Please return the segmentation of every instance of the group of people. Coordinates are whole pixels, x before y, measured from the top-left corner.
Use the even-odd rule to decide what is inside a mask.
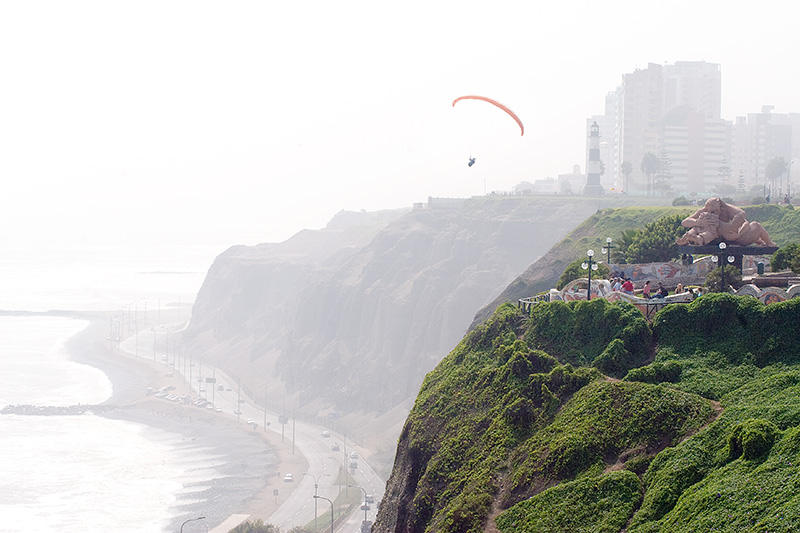
[[[658,281],[658,286],[655,293],[651,295],[651,284],[649,280],[646,280],[642,290],[642,297],[646,299],[657,298],[662,298],[667,296],[669,292],[663,285],[664,284]]]
[[[614,273],[611,278],[612,289],[632,295],[636,294],[632,280],[624,275],[618,276]],[[666,297],[669,292],[668,290],[660,281],[654,294],[652,291],[651,282],[647,279],[642,288],[642,297],[646,299]],[[681,293],[683,290],[682,284],[680,285]]]
[[[630,278],[622,276],[614,276],[611,281],[613,291],[619,291],[634,295],[634,287],[632,282]]]

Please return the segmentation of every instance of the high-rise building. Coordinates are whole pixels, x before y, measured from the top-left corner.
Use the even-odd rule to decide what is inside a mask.
[[[785,190],[786,176],[781,179],[771,180],[767,170],[771,160],[782,157],[787,165],[787,177],[790,170],[793,157],[800,156],[800,135],[792,135],[793,130],[800,132],[800,113],[785,114],[773,113],[773,106],[762,106],[761,113],[750,113],[745,117],[737,117],[732,129],[731,140],[731,165],[735,174],[743,176],[746,189],[755,186],[763,187],[767,192],[771,187],[774,195],[782,194]]]
[[[651,152],[672,167],[669,174],[662,174],[657,181],[661,191],[666,192],[668,188],[679,192],[702,191],[715,182],[725,159],[725,146],[720,150],[720,138],[725,139],[725,123],[720,119],[721,107],[721,73],[719,65],[701,61],[697,62],[677,62],[673,65],[649,64],[647,68],[623,75],[622,84],[606,97],[605,117],[597,123],[601,125],[601,137],[606,144],[601,157],[614,157],[613,161],[602,160],[607,175],[602,184],[625,188],[622,164],[627,161],[632,167],[627,193],[645,194],[648,189],[648,179],[640,168],[646,152]]]

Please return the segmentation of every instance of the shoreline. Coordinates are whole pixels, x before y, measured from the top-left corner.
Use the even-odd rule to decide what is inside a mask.
[[[166,385],[185,386],[181,377],[166,377],[163,364],[118,351],[110,346],[107,338],[111,313],[79,313],[65,312],[62,316],[88,321],[88,326],[64,343],[71,360],[97,368],[107,375],[112,384],[112,396],[102,404],[112,408],[99,416],[143,425],[150,429],[179,435],[192,446],[205,446],[224,459],[219,468],[222,476],[195,484],[200,491],[177,496],[176,502],[171,506],[187,516],[208,516],[208,527],[216,526],[233,514],[249,515],[248,520],[267,520],[287,498],[296,485],[283,484],[281,472],[293,472],[296,478],[307,470],[307,462],[301,454],[292,455],[291,443],[281,442],[280,435],[272,431],[256,430],[230,416],[172,402],[147,395],[148,386],[155,390]],[[175,517],[170,525],[171,529],[177,528],[184,517]]]

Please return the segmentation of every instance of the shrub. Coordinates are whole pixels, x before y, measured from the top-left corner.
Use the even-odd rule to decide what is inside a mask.
[[[646,366],[629,370],[624,379],[626,381],[635,381],[654,384],[666,382],[675,383],[680,380],[682,369],[680,364],[675,361],[669,361],[665,362],[656,362]]]
[[[771,267],[773,271],[776,271],[790,269],[796,273],[800,273],[800,244],[796,243],[791,243],[779,249],[772,255],[771,262]]]
[[[657,313],[653,322],[653,334],[660,347],[672,347],[678,354],[689,355],[699,351],[715,351],[729,354],[729,357],[741,358],[748,353],[756,353],[763,349],[763,331],[762,314],[765,306],[756,299],[748,296],[735,296],[723,293],[706,295],[686,305],[674,305],[668,306]],[[730,364],[741,364],[742,360],[729,360]]]
[[[238,525],[229,532],[231,533],[279,533],[279,528],[271,524],[265,524],[262,519],[257,519],[253,521],[248,520]]]
[[[497,527],[503,533],[514,533],[522,531],[534,531],[538,532],[589,531],[597,533],[616,533],[624,526],[641,498],[641,487],[638,477],[630,471],[618,471],[596,477],[588,477],[561,484],[546,490],[512,507],[501,514],[496,520]]]
[[[597,359],[596,366],[615,376],[623,376],[628,369],[644,363],[651,352],[651,332],[649,324],[640,311],[630,304],[622,302],[615,303],[599,298],[590,301],[564,302],[555,302],[537,305],[532,310],[528,329],[524,337],[532,348],[545,351],[563,362],[579,365],[593,364]],[[622,342],[609,346],[616,339]]]
[[[684,197],[686,196],[681,196],[673,199],[672,204],[674,206],[686,206],[690,205],[690,204],[689,200]]]
[[[751,418],[742,423],[738,424],[734,426],[728,439],[728,458],[732,460],[741,456],[748,460],[753,460],[758,459],[766,455],[771,449],[781,431],[772,423],[762,419],[755,419]]]
[[[722,267],[719,267],[713,270],[706,275],[705,285],[711,292],[727,292],[727,285],[737,289],[743,286],[741,272],[735,267],[729,265],[724,267],[725,284],[725,288],[722,287]]]

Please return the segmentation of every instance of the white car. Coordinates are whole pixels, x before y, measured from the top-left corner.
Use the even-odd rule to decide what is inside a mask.
[[[254,422],[255,421],[251,418],[247,418],[246,423],[249,424],[253,424]]]
[[[293,474],[289,473],[285,474],[284,479],[283,477],[284,482],[293,482]]]

